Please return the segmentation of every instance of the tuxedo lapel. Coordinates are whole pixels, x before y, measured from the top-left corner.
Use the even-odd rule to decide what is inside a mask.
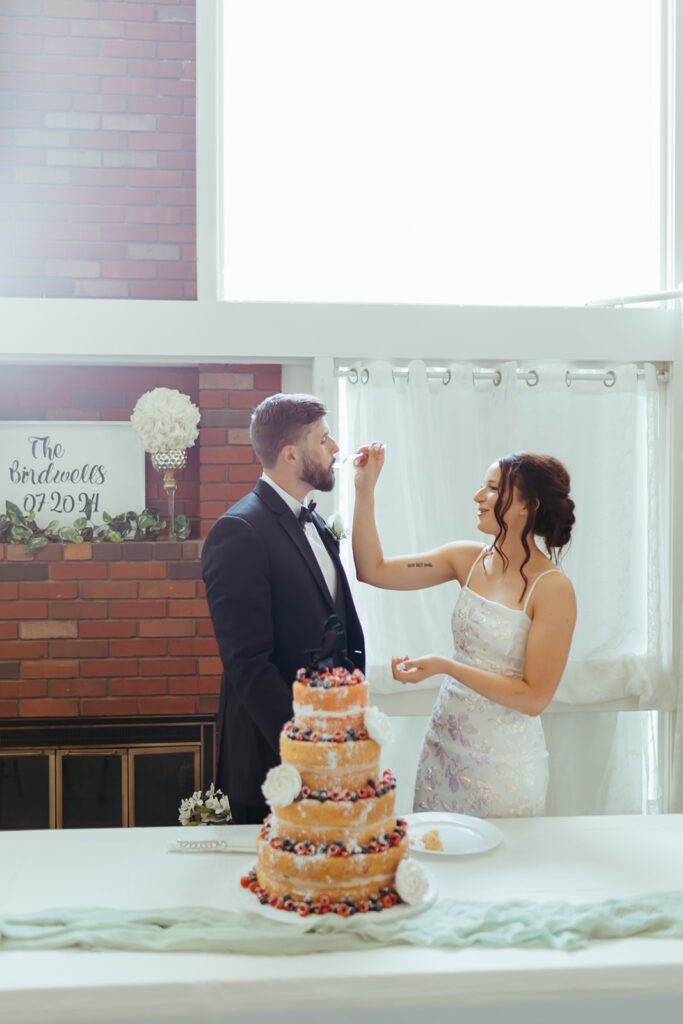
[[[289,542],[293,543],[306,563],[317,585],[328,604],[331,611],[335,610],[332,598],[315,555],[305,536],[304,530],[290,509],[277,493],[270,485],[259,480],[254,487],[254,491],[275,517],[279,525],[286,535]],[[335,565],[339,569],[338,553],[333,558]]]

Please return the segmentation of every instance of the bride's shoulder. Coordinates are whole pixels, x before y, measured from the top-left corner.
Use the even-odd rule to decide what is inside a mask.
[[[451,564],[454,576],[461,584],[465,581],[473,565],[482,554],[487,546],[480,543],[467,541],[456,541],[445,545],[442,549]]]

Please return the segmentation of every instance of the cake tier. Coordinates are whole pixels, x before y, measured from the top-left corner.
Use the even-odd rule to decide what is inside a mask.
[[[275,849],[262,839],[257,844],[258,859],[257,872],[258,882],[271,894],[278,896],[288,895],[295,900],[311,899],[316,903],[323,895],[333,903],[340,899],[363,900],[385,888],[393,888],[396,869],[400,860],[407,852],[408,845],[407,838],[403,837],[398,844],[380,852],[364,854],[359,852],[348,856],[323,854],[303,855]]]
[[[352,841],[361,845],[377,834],[393,831],[396,821],[394,813],[395,788],[377,797],[367,797],[356,801],[334,800],[321,801],[310,799],[303,799],[283,807],[275,808],[272,815],[273,834],[296,841],[307,840],[315,842]]]
[[[307,729],[320,734],[332,736],[340,731],[344,736],[350,728],[359,734],[364,728],[364,714],[368,704],[367,684],[365,682],[352,686],[339,685],[329,688],[309,686],[296,681],[293,685],[293,700],[294,724],[299,731]]]
[[[293,740],[283,733],[280,737],[280,751],[282,763],[296,766],[302,780],[302,784],[312,790],[358,790],[366,784],[367,779],[377,779],[381,749],[379,744],[370,739],[342,742],[322,742],[314,740]]]

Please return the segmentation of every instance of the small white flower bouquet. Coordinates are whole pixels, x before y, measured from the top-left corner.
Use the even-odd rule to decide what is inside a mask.
[[[200,790],[195,792],[190,797],[181,801],[179,812],[179,823],[184,826],[207,825],[220,825],[229,823],[231,819],[228,797],[222,794],[221,789],[215,789],[213,781],[203,796]]]
[[[326,522],[326,527],[336,542],[339,543],[343,539],[347,537],[347,532],[345,528],[343,519],[339,511],[337,511],[330,516]]]
[[[193,445],[199,433],[197,425],[200,418],[200,412],[188,396],[174,389],[159,387],[143,394],[138,400],[130,418],[131,426],[140,439],[146,452],[151,454],[185,449]]]

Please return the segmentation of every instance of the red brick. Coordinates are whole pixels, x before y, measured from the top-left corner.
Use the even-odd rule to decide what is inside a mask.
[[[120,2],[102,2],[100,5],[100,17],[111,19],[120,19],[126,22],[139,21],[148,22],[156,20],[156,11],[152,5],[146,6],[140,3]]]
[[[46,658],[48,655],[48,645],[47,641],[38,641],[11,640],[7,641],[3,641],[0,651],[3,659],[11,660],[14,659],[29,659]],[[192,653],[188,651],[179,653]]]
[[[50,657],[63,658],[98,658],[107,657],[109,653],[109,641],[105,639],[77,639],[73,640],[52,640],[49,645]]]
[[[107,576],[107,567],[106,563],[89,561],[85,562],[76,561],[70,562],[55,563],[52,568],[51,573],[52,578],[56,580],[88,580],[105,579]]]
[[[150,133],[139,132],[137,133],[131,133],[128,137],[128,145],[130,150],[137,151],[135,150],[146,151],[150,150],[157,151],[177,151],[182,149],[183,140],[181,135],[172,133],[161,135]]]
[[[255,391],[250,392],[234,391],[229,394],[228,407],[234,409],[252,409],[254,408],[273,393],[272,391]]]
[[[81,637],[86,638],[126,638],[137,636],[138,624],[136,620],[120,621],[111,621],[84,621],[80,623],[78,628]]]
[[[22,619],[46,619],[48,612],[48,606],[46,601],[10,601],[0,605],[0,618],[13,620]]]
[[[190,656],[215,656],[218,650],[216,639],[212,636],[203,638],[196,637],[187,639],[181,638],[171,639],[169,642],[169,653],[173,656],[181,656],[185,655]]]
[[[127,224],[123,225],[104,225],[102,228],[102,238],[115,241],[154,242],[160,240],[159,229],[153,225],[143,225],[135,226]]]
[[[172,637],[195,636],[196,624],[194,620],[175,620],[159,619],[157,620],[142,620],[139,624],[139,635],[142,637]]]
[[[23,678],[30,679],[73,678],[79,676],[79,663],[75,660],[59,660],[51,658],[47,660],[33,661],[23,661],[21,668]]]
[[[72,699],[57,699],[47,698],[45,699],[21,700],[20,707],[20,713],[22,717],[43,717],[47,718],[62,717],[76,717],[78,713],[78,700]]]
[[[112,579],[136,579],[141,580],[158,579],[162,579],[166,577],[166,567],[164,563],[160,562],[141,562],[129,562],[111,563],[110,568],[110,575]]]
[[[6,692],[5,696],[14,696],[20,699],[24,698],[43,697],[48,695],[48,681],[43,679],[32,680],[11,681],[16,687],[16,691],[12,693]]]
[[[191,600],[173,600],[169,601],[169,616],[184,618],[205,615],[207,612],[207,607],[204,599],[193,599]]]
[[[164,638],[153,639],[136,637],[131,639],[111,640],[111,658],[148,657],[165,656],[168,652],[168,641]]]
[[[253,464],[253,451],[245,446],[231,448],[227,447],[205,448],[200,451],[200,459],[202,463],[221,464]]]
[[[163,618],[166,614],[166,601],[163,600],[151,601],[136,600],[138,601],[120,601],[110,603],[110,614],[112,619],[137,617],[140,618]]]
[[[140,659],[140,676],[153,675],[167,675],[172,673],[178,675],[187,675],[196,674],[197,670],[197,661],[193,658],[154,658],[152,659]]]
[[[214,502],[202,501],[202,517],[209,521],[210,525],[226,511],[226,502]],[[230,503],[237,501],[248,493],[252,489],[247,485],[239,485],[235,484],[232,498],[230,499]]]
[[[93,601],[84,602],[78,601],[66,601],[62,602],[52,601],[50,604],[50,617],[54,619],[61,619],[68,618],[77,620],[82,619],[105,619],[108,615],[108,607],[106,602],[101,601],[97,602]]]
[[[41,36],[62,35],[69,35],[69,24],[62,18],[47,19],[45,18],[24,18],[16,17],[13,23],[13,30],[17,35],[33,34]]]
[[[106,95],[134,95],[139,96],[143,95],[154,96],[156,93],[156,84],[152,79],[146,78],[136,78],[125,76],[127,77],[108,77],[101,80],[100,91]]]
[[[219,708],[219,696],[212,697],[200,696],[197,702],[197,714],[217,715]]]
[[[137,712],[137,699],[113,698],[106,699],[84,699],[81,703],[81,714],[84,716],[124,716],[135,715]]]
[[[101,677],[124,676],[134,676],[138,674],[138,663],[136,659],[105,658],[103,659],[83,660],[81,663],[81,671],[84,676]]]
[[[98,11],[97,7],[87,0],[44,0],[44,4],[43,13],[47,16],[53,16],[66,19],[87,18],[98,18]]]
[[[152,41],[147,41],[127,39],[120,40],[105,40],[102,44],[102,52],[103,56],[120,57],[153,58],[156,53],[156,44]]]
[[[102,582],[85,582],[81,584],[81,597],[85,599],[98,599],[96,598],[117,600],[126,599],[135,599],[138,595],[138,583],[134,581],[127,582],[121,581],[117,582],[110,580]]]
[[[200,468],[200,482],[225,482],[226,470],[224,466],[218,465],[202,465]]]
[[[16,700],[0,700],[0,719],[4,718],[9,719],[18,717],[19,713],[19,702]]]
[[[56,698],[79,697],[107,697],[107,684],[105,680],[80,679],[74,679],[72,680],[62,680],[54,682],[50,682],[48,687],[49,695]]]
[[[222,674],[222,663],[219,657],[200,657],[198,661],[199,674],[204,675],[209,675],[211,674],[219,676]]]
[[[261,466],[243,465],[230,465],[228,475],[229,480],[234,483],[240,482],[246,482],[253,483],[260,478],[262,471]]]
[[[137,696],[142,695],[146,696],[164,694],[168,692],[168,680],[165,678],[154,678],[150,677],[143,680],[138,678],[124,679],[110,679],[110,691],[112,696],[126,696],[133,695]]]
[[[172,694],[213,694],[218,692],[220,685],[220,681],[216,682],[214,678],[178,678],[169,680],[169,692]]]
[[[147,281],[145,282],[131,282],[130,287],[130,297],[136,299],[182,299],[184,296],[182,282],[154,281]]]
[[[221,409],[227,407],[227,393],[222,390],[203,390],[200,395],[200,407],[203,409]]]
[[[19,597],[19,585],[16,583],[10,583],[0,582],[0,601],[17,601]],[[35,594],[34,597],[47,596],[45,595]],[[25,597],[29,597],[31,595],[24,595]]]
[[[21,590],[22,598],[27,599],[38,599],[43,598],[47,600],[61,599],[70,600],[74,599],[78,597],[78,583],[74,582],[32,582],[29,581],[21,583]]]
[[[190,697],[160,697],[140,698],[140,714],[162,715],[166,714],[171,715],[193,714],[195,711],[195,700]]]
[[[168,580],[161,582],[140,582],[140,598],[195,598],[197,591],[197,585],[196,581],[190,580]]]

